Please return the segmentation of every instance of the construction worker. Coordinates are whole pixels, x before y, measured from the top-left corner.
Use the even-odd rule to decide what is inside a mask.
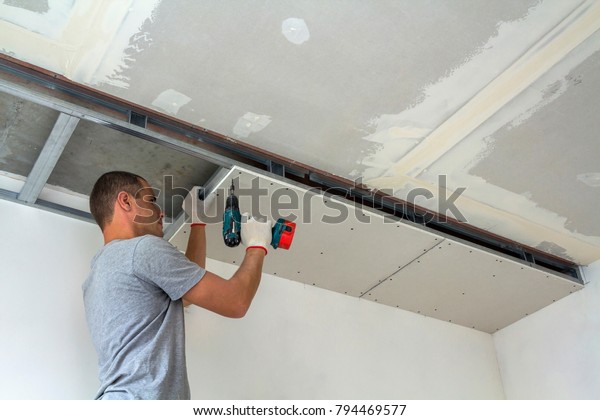
[[[87,322],[98,357],[100,388],[95,399],[190,399],[190,391],[187,375],[184,336],[184,302],[197,305],[227,317],[238,318],[245,316],[260,283],[263,262],[271,239],[271,224],[246,218],[242,225],[243,244],[247,247],[245,257],[236,273],[228,280],[205,270],[206,248],[205,224],[198,218],[201,211],[194,211],[187,250],[185,256],[163,238],[163,214],[156,202],[156,197],[149,183],[140,176],[126,172],[109,172],[99,178],[93,188],[90,198],[91,212],[102,231],[105,245],[92,260],[90,273],[83,286],[84,302]]]

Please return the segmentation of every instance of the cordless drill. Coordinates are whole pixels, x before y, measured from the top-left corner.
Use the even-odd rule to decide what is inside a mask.
[[[234,193],[234,185],[233,179],[229,191],[229,195],[226,201],[226,205],[223,218],[223,236],[225,244],[229,247],[235,247],[239,245],[241,241],[241,215],[239,209],[239,202],[237,197]]]
[[[235,247],[239,245],[241,241],[241,216],[239,208],[239,202],[237,197],[234,192],[234,184],[232,179],[232,182],[227,199],[223,219],[223,236],[225,244],[229,247]],[[276,249],[278,248],[289,249],[295,232],[296,224],[279,217],[272,229],[272,237],[271,246]]]

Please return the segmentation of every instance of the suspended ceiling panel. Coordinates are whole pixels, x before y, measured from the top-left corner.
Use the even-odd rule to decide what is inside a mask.
[[[487,332],[492,333],[584,287],[566,279],[489,252],[448,239],[441,243],[414,260],[363,296],[366,299],[409,310],[416,313]]]
[[[354,206],[335,198],[316,194],[294,185],[244,169],[234,168],[215,186],[215,199],[206,212],[213,218],[207,227],[208,257],[239,265],[245,253],[245,247],[229,248],[224,245],[222,237],[222,215],[225,197],[232,179],[239,195],[241,210],[276,221],[279,217],[296,218],[297,230],[290,250],[270,248],[263,271],[277,276],[356,297],[362,297],[377,302],[490,333],[502,328],[581,288],[579,284],[554,274],[458,242],[404,222],[392,220],[372,211],[356,211]],[[186,249],[190,226],[184,223],[170,240],[180,251]],[[282,203],[281,211],[273,211],[275,203]],[[264,190],[262,194],[256,194],[259,188]]]
[[[442,238],[434,234],[422,231],[402,222],[396,222],[366,210],[357,214],[355,208],[336,199],[324,196],[241,169],[233,169],[217,187],[218,199],[207,212],[216,217],[207,227],[208,241],[208,257],[237,265],[242,261],[245,251],[245,247],[229,248],[224,245],[222,234],[222,219],[224,199],[233,178],[242,211],[274,221],[281,217],[295,221],[298,227],[290,250],[271,249],[263,267],[264,272],[357,297],[361,295],[379,281],[439,242]],[[184,225],[170,241],[185,251],[189,234],[188,227]],[[253,197],[251,192],[255,192],[262,188],[265,193]],[[277,201],[281,203],[280,211],[275,210]],[[387,253],[387,258],[381,256]]]
[[[372,188],[385,189],[406,200],[414,188],[430,189],[433,198],[417,197],[418,205],[443,213],[443,196],[461,192],[451,217],[464,218],[470,225],[583,265],[600,258],[600,224],[596,215],[600,196],[600,144],[597,140],[600,36],[600,2],[593,0],[500,0],[486,1],[334,0],[328,1],[266,0],[199,2],[180,0],[152,0],[36,2],[15,0],[0,3],[0,51],[116,96],[350,180],[360,179]]]

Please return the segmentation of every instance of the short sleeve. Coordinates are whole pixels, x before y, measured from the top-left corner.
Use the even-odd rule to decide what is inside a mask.
[[[198,283],[205,273],[204,269],[191,261],[173,245],[161,238],[151,235],[146,235],[139,241],[133,254],[133,274],[142,280],[153,284],[161,289],[173,300],[177,300]]]

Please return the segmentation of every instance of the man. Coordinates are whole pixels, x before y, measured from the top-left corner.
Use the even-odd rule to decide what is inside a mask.
[[[239,318],[245,315],[259,286],[263,263],[271,237],[271,224],[249,219],[242,224],[242,239],[246,249],[245,258],[236,273],[228,280],[205,270],[206,247],[205,224],[198,220],[198,212],[194,212],[187,250],[185,256],[163,238],[162,220],[164,215],[157,204],[153,190],[146,180],[137,175],[119,171],[104,174],[97,181],[90,196],[91,211],[104,236],[104,246],[92,260],[91,271],[83,286],[84,301],[88,326],[98,355],[100,387],[95,399],[190,399],[190,394],[186,366],[184,332],[184,302],[197,305],[227,317]]]

